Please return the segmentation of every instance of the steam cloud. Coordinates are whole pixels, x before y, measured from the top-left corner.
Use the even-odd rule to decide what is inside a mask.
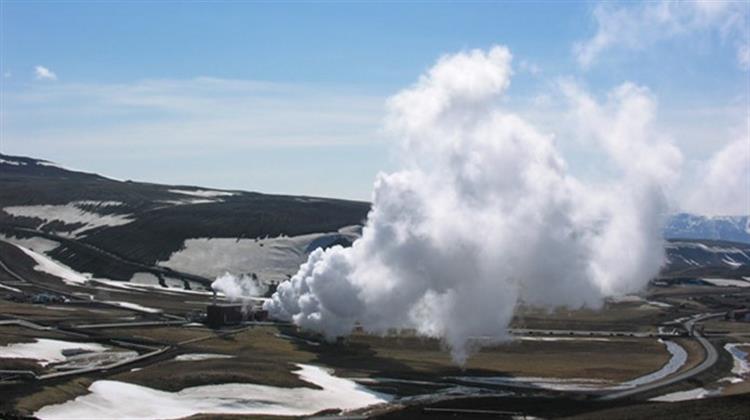
[[[651,125],[656,103],[645,89],[627,83],[613,91],[604,105],[571,84],[564,87],[582,134],[591,138],[605,151],[618,175],[613,181],[590,186],[569,175],[550,135],[542,134],[518,115],[502,110],[498,103],[511,80],[511,53],[500,45],[487,51],[475,50],[442,57],[416,84],[392,97],[388,103],[387,127],[401,139],[403,166],[398,172],[376,176],[372,208],[360,239],[350,248],[335,247],[313,251],[294,277],[282,284],[265,306],[271,315],[332,337],[349,334],[357,323],[368,332],[383,333],[390,329],[414,329],[420,334],[443,339],[456,362],[463,363],[480,342],[506,340],[507,327],[519,302],[542,306],[599,307],[604,296],[638,291],[658,272],[664,257],[660,232],[667,205],[661,187],[673,177],[682,157],[668,141],[652,134]]]
[[[244,301],[254,297],[262,296],[266,293],[267,288],[254,278],[243,274],[238,277],[229,273],[225,273],[212,282],[211,287],[214,291],[223,293],[227,299],[234,302],[239,301]]]

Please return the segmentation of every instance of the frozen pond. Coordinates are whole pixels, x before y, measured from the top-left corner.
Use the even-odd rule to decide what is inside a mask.
[[[350,380],[333,376],[326,369],[316,366],[299,364],[296,373],[301,379],[323,389],[299,388],[284,388],[262,385],[236,383],[190,387],[177,392],[167,392],[125,382],[102,380],[94,382],[88,389],[91,393],[61,404],[46,406],[33,415],[41,419],[136,419],[151,418],[170,419],[188,417],[199,413],[210,414],[277,415],[298,416],[309,415],[325,409],[335,409],[350,410],[388,401],[391,397],[370,390]]]

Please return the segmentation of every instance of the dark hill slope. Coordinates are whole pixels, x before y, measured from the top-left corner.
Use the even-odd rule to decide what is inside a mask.
[[[64,169],[44,161],[22,157],[0,155],[0,209],[0,228],[14,235],[23,234],[11,229],[20,227],[44,231],[52,235],[64,236],[107,251],[127,259],[150,265],[167,258],[182,247],[185,240],[192,238],[257,238],[327,232],[334,232],[345,226],[361,224],[369,210],[369,203],[342,200],[207,189],[191,186],[174,186],[115,180],[96,175]],[[50,254],[79,271],[107,274],[91,262],[97,259],[80,249],[72,249],[65,243]],[[78,213],[95,218],[108,214],[128,219],[124,224],[92,226],[75,219]],[[54,214],[77,213],[72,216],[46,216],[47,211]],[[112,277],[127,277],[127,273]]]

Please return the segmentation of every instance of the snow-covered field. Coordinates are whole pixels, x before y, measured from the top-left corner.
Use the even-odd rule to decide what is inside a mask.
[[[734,362],[732,373],[739,377],[744,377],[750,375],[750,360],[748,359],[749,355],[747,351],[743,351],[741,347],[746,349],[750,348],[750,343],[727,343],[723,348],[732,355]]]
[[[554,337],[530,336],[519,336],[514,338],[523,341],[532,341],[551,342],[574,341],[605,342],[614,341],[610,338],[600,337]]]
[[[240,274],[255,273],[264,281],[281,281],[286,280],[288,275],[294,275],[298,270],[300,265],[306,261],[308,248],[313,241],[318,240],[332,234],[312,234],[292,237],[281,237],[260,239],[213,238],[186,239],[183,249],[172,254],[168,260],[161,263],[161,265],[177,270],[198,274],[209,278],[216,277],[225,273]]]
[[[674,402],[690,400],[705,398],[713,393],[705,388],[695,388],[695,389],[684,391],[680,391],[668,394],[662,395],[658,397],[652,398],[648,401],[669,402]]]
[[[647,300],[642,297],[635,295],[622,295],[620,296],[615,296],[608,298],[608,301],[612,303],[642,303],[645,305],[664,308],[671,307],[671,305],[667,303],[657,301]]]
[[[67,284],[72,285],[82,285],[89,281],[89,278],[81,274],[62,264],[57,262],[42,254],[31,250],[21,245],[16,245],[18,248],[34,260],[38,264],[33,268],[37,271],[44,272],[60,278]]]
[[[209,198],[221,197],[230,196],[236,195],[236,193],[224,191],[211,190],[199,189],[190,190],[176,189],[169,189],[168,191],[173,193],[192,196],[196,197]]]
[[[43,221],[35,228],[39,228],[50,222],[61,222],[67,224],[83,224],[83,226],[76,229],[71,232],[72,237],[84,235],[86,231],[99,227],[105,226],[109,227],[123,225],[131,222],[134,220],[130,214],[100,214],[89,210],[91,206],[112,207],[112,202],[75,201],[64,205],[44,205],[16,206],[4,207],[2,210],[10,215],[18,217],[24,217],[37,218]]]
[[[148,313],[158,313],[162,312],[162,310],[141,305],[129,302],[115,301],[101,301],[104,303],[113,305],[127,309]]]
[[[0,289],[2,289],[12,291],[17,293],[21,293],[23,292],[19,289],[9,286],[0,283]]]
[[[702,280],[715,286],[726,287],[750,287],[750,282],[742,280],[730,279],[721,279],[703,278]]]
[[[236,356],[227,355],[223,354],[205,353],[191,353],[189,354],[184,354],[176,356],[174,360],[177,361],[198,361],[216,359],[220,359],[233,358]]]
[[[45,253],[53,250],[59,246],[59,242],[53,241],[48,239],[35,236],[30,238],[25,238],[11,237],[0,234],[0,240],[23,246],[24,247],[38,253]]]
[[[732,355],[734,362],[732,370],[732,376],[721,379],[711,386],[676,392],[653,398],[649,401],[672,402],[700,399],[711,396],[719,395],[723,392],[724,386],[719,384],[735,384],[745,381],[750,371],[750,361],[748,361],[748,353],[740,348],[750,348],[750,344],[746,343],[726,343],[724,349]]]
[[[51,363],[61,362],[66,361],[67,357],[63,353],[64,350],[71,350],[78,349],[90,352],[104,352],[108,348],[98,343],[80,343],[41,338],[37,338],[35,342],[29,343],[13,343],[0,347],[0,358],[20,358],[37,360],[41,366],[45,366]]]
[[[65,362],[55,366],[56,370],[68,370],[89,368],[102,366],[111,364],[134,358],[138,356],[138,353],[134,351],[106,351],[104,352],[96,352],[80,354],[68,357]]]
[[[359,408],[388,401],[388,395],[376,393],[350,380],[333,376],[325,368],[300,364],[295,372],[301,379],[323,389],[299,388],[283,388],[251,384],[227,384],[192,387],[176,392],[167,392],[124,382],[105,380],[96,381],[89,388],[90,394],[78,397],[65,403],[47,406],[33,414],[40,419],[68,419],[77,418],[100,419],[112,419],[154,418],[169,419],[186,417],[200,413],[209,414],[242,414],[304,416],[326,409],[337,408],[347,410]]]
[[[15,166],[27,166],[27,163],[22,161],[8,160],[4,159],[0,159],[0,164],[5,164]]]
[[[33,251],[19,244],[14,244],[37,263],[34,269],[60,278],[65,283],[69,285],[83,285],[91,281],[115,288],[111,289],[99,286],[99,290],[128,291],[150,291],[157,290],[161,292],[174,292],[206,295],[212,292],[197,290],[184,290],[184,282],[172,279],[166,279],[167,288],[160,286],[156,277],[149,273],[136,273],[133,278],[133,283],[91,277],[90,273],[81,273],[38,252]],[[158,313],[162,310],[126,302],[108,301],[108,303],[126,308],[149,313]],[[194,287],[203,287],[198,284]]]
[[[97,278],[91,280],[105,285],[125,291],[132,291],[143,292],[156,291],[162,293],[177,293],[199,295],[212,295],[211,291],[205,290],[204,286],[190,281],[192,290],[188,290],[184,288],[184,283],[178,280],[167,278],[165,280],[167,287],[159,285],[157,277],[149,273],[138,272],[134,275],[129,282],[112,280]]]

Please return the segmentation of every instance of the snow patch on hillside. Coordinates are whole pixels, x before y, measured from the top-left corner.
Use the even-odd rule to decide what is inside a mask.
[[[21,290],[10,286],[5,285],[1,283],[0,284],[0,289],[8,290],[14,292],[19,293],[23,293]]]
[[[236,383],[190,387],[177,392],[167,392],[125,382],[106,380],[95,381],[88,389],[91,393],[60,404],[47,406],[33,414],[40,419],[98,418],[117,419],[148,418],[170,419],[187,417],[197,414],[216,414],[301,416],[310,415],[322,410],[338,408],[344,410],[356,409],[388,401],[390,396],[376,393],[350,380],[336,377],[325,369],[317,366],[298,364],[299,370],[293,372],[305,381],[323,389],[301,388],[284,388],[262,385]]]
[[[8,160],[4,159],[0,159],[0,164],[5,164],[15,166],[25,166],[28,164],[27,163],[22,161]]]
[[[201,295],[207,296],[214,294],[202,285],[194,282],[189,282],[192,288],[191,290],[185,289],[183,281],[169,278],[165,278],[166,287],[161,286],[158,282],[158,278],[150,273],[139,272],[135,274],[130,281],[119,281],[97,278],[91,280],[102,284],[127,291],[146,292],[154,292],[171,294],[178,293]]]
[[[207,353],[191,353],[187,354],[177,355],[174,360],[177,361],[199,361],[215,359],[221,359],[234,358],[235,356],[221,354]]]
[[[80,343],[49,339],[39,338],[31,343],[13,343],[0,347],[0,358],[7,358],[11,359],[15,358],[32,359],[37,360],[41,366],[45,366],[51,363],[66,361],[67,357],[62,352],[66,350],[80,350],[90,352],[102,352],[107,350],[108,348],[100,344],[94,343]]]
[[[174,206],[184,205],[197,204],[214,203],[221,200],[210,199],[192,198],[176,200],[160,200],[156,202],[159,203],[166,204]],[[163,206],[166,207],[168,206]]]
[[[329,233],[327,234],[313,234],[290,237],[282,236],[274,238],[256,239],[221,238],[205,238],[189,239],[184,242],[183,249],[172,254],[168,260],[161,263],[163,266],[208,277],[216,277],[227,272],[235,274],[254,273],[264,282],[282,281],[293,275],[306,260],[310,244],[320,242],[327,237],[348,236],[340,233]]]
[[[237,193],[232,192],[212,190],[198,189],[193,190],[175,189],[169,189],[168,191],[173,193],[186,195],[198,197],[209,198],[230,196],[237,195]]]
[[[53,250],[59,246],[59,242],[36,236],[28,238],[11,237],[6,235],[0,234],[0,240],[24,247],[38,253],[46,253]]]
[[[140,312],[151,313],[159,313],[163,311],[155,308],[148,307],[133,303],[129,302],[115,301],[101,301],[104,303]]]
[[[746,349],[750,348],[750,343],[727,343],[724,347],[726,351],[727,351],[732,355],[734,362],[732,373],[739,377],[744,377],[750,374],[750,361],[748,352],[741,350],[741,347]]]
[[[54,222],[59,222],[70,225],[75,224],[83,224],[83,226],[74,230],[69,234],[75,237],[84,235],[89,230],[100,227],[109,227],[127,224],[135,220],[131,214],[100,214],[88,209],[92,206],[112,207],[114,202],[75,201],[64,205],[45,205],[13,206],[5,207],[1,210],[14,217],[25,217],[41,219],[43,221],[34,227],[40,229],[45,225]]]
[[[706,278],[702,278],[702,280],[715,286],[724,287],[750,287],[750,282],[742,280],[732,279],[720,279]]]
[[[680,391],[668,394],[663,395],[658,397],[652,398],[648,401],[667,402],[675,402],[699,399],[705,398],[713,393],[705,388],[695,388],[695,389],[684,391]]]
[[[15,244],[17,247],[27,255],[33,259],[38,264],[33,268],[37,271],[44,272],[59,278],[69,285],[82,285],[89,281],[89,278],[78,272],[73,270],[69,267],[57,262],[42,254],[33,251],[23,246]]]

